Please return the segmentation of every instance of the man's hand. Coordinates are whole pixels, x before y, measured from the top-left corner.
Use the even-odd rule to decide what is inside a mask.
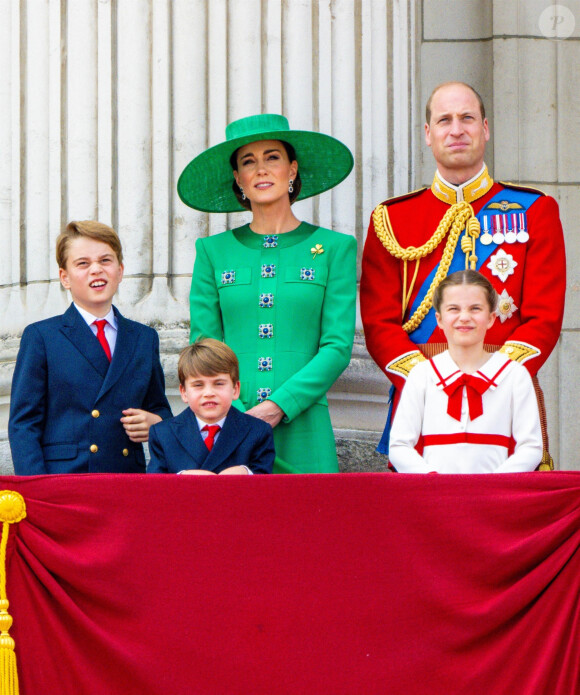
[[[152,425],[163,420],[159,415],[140,409],[130,408],[122,411],[124,416],[120,419],[127,434],[132,442],[139,443],[148,442],[149,430]]]

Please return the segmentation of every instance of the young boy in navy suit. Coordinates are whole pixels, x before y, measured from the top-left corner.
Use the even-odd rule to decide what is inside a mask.
[[[164,377],[159,358],[159,338],[152,328],[124,318],[111,303],[123,276],[122,247],[116,232],[106,225],[94,221],[70,222],[55,243],[61,284],[71,292],[73,303],[64,314],[29,325],[23,332],[12,384],[9,426],[9,437],[15,471],[19,476],[52,473],[115,472],[145,473],[145,460],[142,443],[148,441],[149,426],[172,415],[165,393]]]
[[[181,352],[178,363],[178,373],[182,400],[189,405],[180,415],[155,425],[150,430],[149,445],[151,460],[147,469],[149,473],[177,473],[202,475],[271,473],[275,455],[272,427],[263,421],[241,412],[232,405],[232,401],[238,398],[240,389],[238,360],[234,352],[222,342],[208,338],[193,343]]]

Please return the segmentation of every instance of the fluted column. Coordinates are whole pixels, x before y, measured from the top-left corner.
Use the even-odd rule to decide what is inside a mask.
[[[409,20],[411,0],[79,0],[0,0],[0,222],[0,463],[6,459],[6,428],[11,378],[21,332],[27,323],[63,312],[71,298],[61,289],[54,255],[55,239],[70,219],[96,219],[114,226],[122,239],[126,272],[115,302],[125,315],[158,327],[170,393],[176,392],[175,363],[178,350],[187,342],[188,298],[196,239],[245,222],[250,214],[208,215],[187,208],[176,195],[177,176],[196,154],[223,140],[226,123],[258,112],[284,113],[292,128],[323,131],[344,141],[355,155],[355,172],[336,189],[295,205],[297,217],[356,236],[361,248],[371,208],[408,180],[412,162],[409,146],[411,120],[393,125],[395,85],[406,94],[400,109],[408,113],[415,28]],[[348,379],[334,387],[333,416],[339,426],[350,424],[368,387],[355,394]],[[373,397],[384,401],[382,390],[372,385]]]

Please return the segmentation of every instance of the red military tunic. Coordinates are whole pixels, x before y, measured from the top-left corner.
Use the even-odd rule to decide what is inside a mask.
[[[490,280],[500,296],[498,318],[486,336],[486,344],[503,346],[502,352],[525,365],[533,377],[549,355],[559,338],[563,318],[565,287],[565,258],[563,234],[556,201],[538,191],[493,181],[484,167],[478,176],[460,187],[449,186],[437,173],[431,189],[423,189],[385,202],[393,234],[401,247],[418,247],[429,241],[451,204],[463,199],[470,203],[482,226],[475,250],[477,270]],[[406,283],[403,261],[392,255],[378,238],[372,216],[362,261],[361,310],[367,348],[373,358],[400,392],[410,370],[423,356],[422,351],[431,352],[429,345],[446,343],[443,332],[436,326],[432,309],[417,330],[408,334],[402,327],[422,299],[441,260],[447,235],[420,263],[408,306],[402,318],[403,287],[408,293],[416,267],[416,261],[408,261]],[[458,242],[449,272],[465,268],[465,254]],[[510,235],[510,244],[505,240],[515,214],[514,229],[527,232],[516,240]],[[500,245],[498,237],[484,236],[486,223],[490,233],[502,231],[504,239]]]

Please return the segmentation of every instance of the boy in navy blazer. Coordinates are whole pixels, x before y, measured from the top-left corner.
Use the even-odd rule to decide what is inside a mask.
[[[159,338],[152,328],[124,318],[111,303],[123,276],[122,249],[120,240],[112,228],[95,221],[70,222],[57,240],[56,251],[60,280],[64,288],[70,290],[73,302],[65,314],[29,325],[23,333],[12,383],[9,426],[9,437],[15,471],[19,476],[52,473],[120,472],[145,473],[145,460],[142,443],[147,441],[150,425],[172,415],[165,393],[164,378],[159,358]]]
[[[231,405],[239,396],[240,389],[238,360],[233,351],[222,342],[212,339],[204,339],[191,344],[181,352],[178,363],[178,373],[182,400],[189,405],[180,415],[155,425],[150,429],[149,446],[151,458],[147,471],[151,473],[174,473],[211,475],[216,474],[252,474],[271,473],[275,455],[272,429],[270,425],[261,420],[241,412]]]

